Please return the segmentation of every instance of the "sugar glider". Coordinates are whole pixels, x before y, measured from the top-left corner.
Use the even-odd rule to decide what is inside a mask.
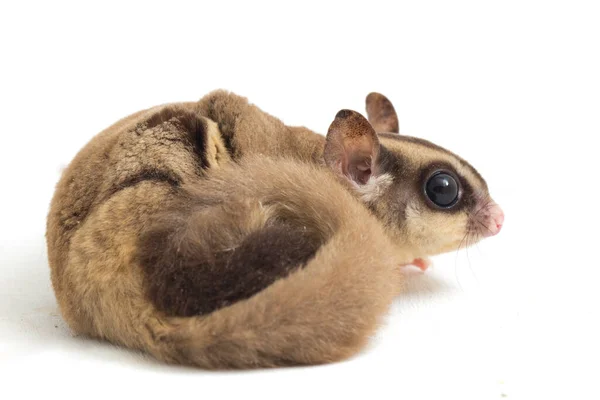
[[[424,140],[397,135],[397,119],[390,102],[374,93],[366,99],[370,122],[354,110],[339,111],[324,137],[301,127],[289,127],[235,95],[217,91],[196,103],[169,104],[138,112],[122,120],[95,136],[74,158],[59,181],[49,210],[46,238],[53,286],[63,318],[74,332],[147,352],[165,362],[187,364],[211,369],[267,367],[329,363],[345,359],[361,350],[401,288],[400,266],[472,243],[499,232],[504,214],[490,196],[486,183],[472,166],[454,154]]]

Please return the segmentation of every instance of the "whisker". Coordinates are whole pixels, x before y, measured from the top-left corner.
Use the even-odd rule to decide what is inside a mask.
[[[481,211],[488,210],[493,207],[493,204],[491,200],[487,200],[484,204],[480,205],[479,208],[472,212],[471,217],[477,217]]]
[[[458,277],[458,256],[462,246],[463,242],[467,239],[471,229],[467,229],[467,231],[460,242],[456,252],[455,263],[455,278],[462,292],[463,288]]]
[[[473,243],[469,243],[469,241],[468,239],[466,250],[466,252],[468,263],[469,268],[478,285],[479,285],[479,281],[472,267],[470,259],[468,252],[469,252],[469,248],[471,247]],[[475,236],[471,234],[469,239],[475,239]]]
[[[491,233],[493,233],[489,227],[488,227],[480,221],[479,220],[475,220],[476,222],[486,229]]]
[[[472,275],[479,285],[479,280],[472,266],[469,254],[469,250],[472,245],[477,244],[478,230],[475,224],[478,224],[491,233],[492,233],[491,229],[481,221],[481,214],[486,212],[492,208],[494,204],[490,197],[486,197],[480,196],[477,200],[478,205],[476,209],[469,214],[469,222],[467,226],[467,231],[460,242],[456,252],[455,263],[455,277],[462,291],[462,286],[458,277],[458,258],[460,250],[464,247],[468,265]]]
[[[457,255],[455,261],[455,276],[456,274],[458,254],[464,243],[465,245],[465,252],[467,259],[468,266],[472,275],[479,285],[478,278],[472,266],[469,254],[469,250],[471,246],[477,243],[477,238],[476,231],[474,224],[478,224],[491,233],[492,233],[491,229],[480,220],[480,215],[492,208],[494,204],[490,197],[485,198],[481,197],[478,200],[478,207],[469,214],[469,222],[466,234],[461,241],[457,250]]]

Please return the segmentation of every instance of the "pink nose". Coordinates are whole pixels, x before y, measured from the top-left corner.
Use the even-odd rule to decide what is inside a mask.
[[[499,233],[501,229],[504,222],[504,214],[500,206],[494,203],[492,207],[489,210],[489,217],[488,221],[486,225],[487,228],[485,234],[487,236],[493,236]]]

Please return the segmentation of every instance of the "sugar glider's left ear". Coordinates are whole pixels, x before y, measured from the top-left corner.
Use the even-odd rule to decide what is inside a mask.
[[[366,184],[372,174],[376,174],[377,167],[376,162],[380,147],[377,135],[370,123],[360,113],[345,109],[338,112],[328,131],[323,155],[326,163],[331,169],[357,184],[362,185]]]
[[[377,133],[399,133],[399,123],[397,114],[390,100],[382,94],[375,92],[371,92],[366,98],[366,108],[369,122],[370,122]]]

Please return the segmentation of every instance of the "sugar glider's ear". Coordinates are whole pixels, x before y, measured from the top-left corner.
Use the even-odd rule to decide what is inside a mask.
[[[372,92],[366,98],[366,108],[369,122],[370,122],[377,133],[399,133],[399,121],[395,110],[390,100],[380,93]]]
[[[323,155],[326,163],[331,169],[357,184],[364,185],[376,171],[376,162],[380,146],[376,132],[367,120],[360,113],[345,109],[338,112],[328,131]]]

